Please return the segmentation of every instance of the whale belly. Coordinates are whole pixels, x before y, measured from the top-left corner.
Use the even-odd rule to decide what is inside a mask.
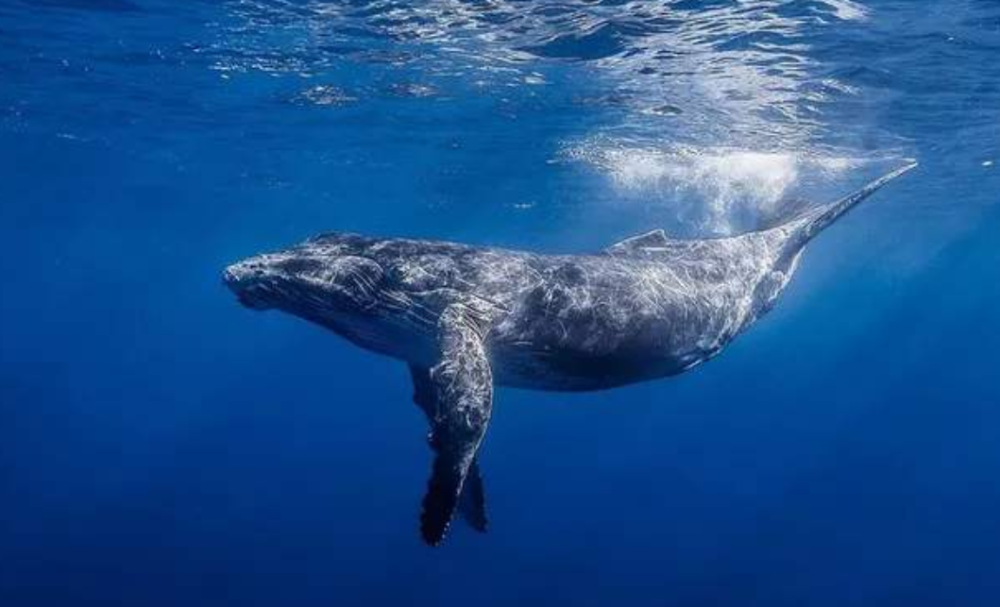
[[[590,391],[608,389],[678,374],[696,365],[710,356],[708,351],[691,352],[678,356],[666,355],[661,351],[622,351],[598,353],[564,348],[537,348],[530,344],[505,344],[491,348],[491,359],[496,383],[504,386],[527,389],[553,391]]]

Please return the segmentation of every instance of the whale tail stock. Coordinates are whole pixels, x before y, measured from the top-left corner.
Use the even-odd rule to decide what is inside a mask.
[[[858,190],[832,203],[816,208],[807,210],[790,219],[786,217],[782,225],[794,225],[793,234],[789,242],[793,250],[799,251],[810,241],[845,214],[885,185],[918,166],[917,161],[912,161],[888,173],[869,183]],[[764,229],[781,227],[779,225],[767,225]]]
[[[802,233],[806,243],[823,230],[882,187],[897,178],[917,167],[919,163],[912,161],[871,182],[855,192],[835,202],[818,209],[807,215],[807,222]]]

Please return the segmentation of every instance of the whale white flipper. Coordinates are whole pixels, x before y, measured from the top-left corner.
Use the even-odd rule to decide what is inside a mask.
[[[440,320],[440,361],[427,373],[428,389],[422,397],[428,401],[426,407],[431,427],[429,442],[436,453],[421,516],[421,533],[427,544],[436,545],[443,539],[457,506],[486,430],[492,410],[492,375],[479,327],[463,305],[452,305],[444,312]],[[481,496],[482,490],[476,469],[476,490]]]
[[[475,530],[483,533],[487,531],[488,522],[485,503],[485,492],[477,458],[471,465],[459,500],[458,510],[463,519]],[[426,415],[429,423],[433,424],[436,406],[436,394],[427,369],[410,364],[410,370],[414,388],[413,400]],[[429,433],[428,439],[432,438]]]

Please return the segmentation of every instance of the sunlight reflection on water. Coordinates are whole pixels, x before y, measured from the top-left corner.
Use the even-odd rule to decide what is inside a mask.
[[[529,95],[554,72],[566,82],[579,82],[581,91],[599,90],[592,112],[605,115],[589,134],[565,142],[566,157],[607,176],[606,185],[633,199],[644,193],[646,203],[672,207],[673,216],[713,234],[747,228],[745,217],[774,204],[802,182],[831,179],[870,160],[870,153],[826,141],[834,135],[844,140],[843,125],[829,125],[823,108],[861,94],[814,55],[810,38],[825,28],[850,27],[869,16],[868,8],[852,0],[704,2],[533,2],[440,0],[411,4],[375,0],[359,3],[323,3],[261,2],[248,0],[234,4],[235,22],[217,45],[215,69],[281,71],[312,77],[328,75],[344,60],[368,65],[390,79],[417,72],[428,90],[447,92],[470,83],[483,95]],[[315,90],[338,90],[338,101],[365,95],[323,86],[306,88],[299,100],[328,105],[329,95],[312,95]]]

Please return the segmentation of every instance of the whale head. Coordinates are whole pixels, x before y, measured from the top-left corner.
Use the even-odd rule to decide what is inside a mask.
[[[380,265],[370,258],[355,254],[349,247],[311,241],[282,251],[254,256],[228,266],[223,273],[223,281],[246,307],[257,310],[278,309],[315,320],[325,320],[352,315],[361,315],[375,311],[380,305],[380,287],[385,275]]]
[[[244,306],[256,310],[278,310],[318,324],[365,348],[399,358],[414,360],[426,358],[434,342],[437,324],[436,309],[445,302],[435,299],[435,290],[422,283],[419,289],[410,289],[399,279],[400,269],[394,267],[393,257],[384,251],[387,241],[350,234],[334,233],[319,236],[285,250],[253,256],[228,266],[223,273],[223,282]]]

